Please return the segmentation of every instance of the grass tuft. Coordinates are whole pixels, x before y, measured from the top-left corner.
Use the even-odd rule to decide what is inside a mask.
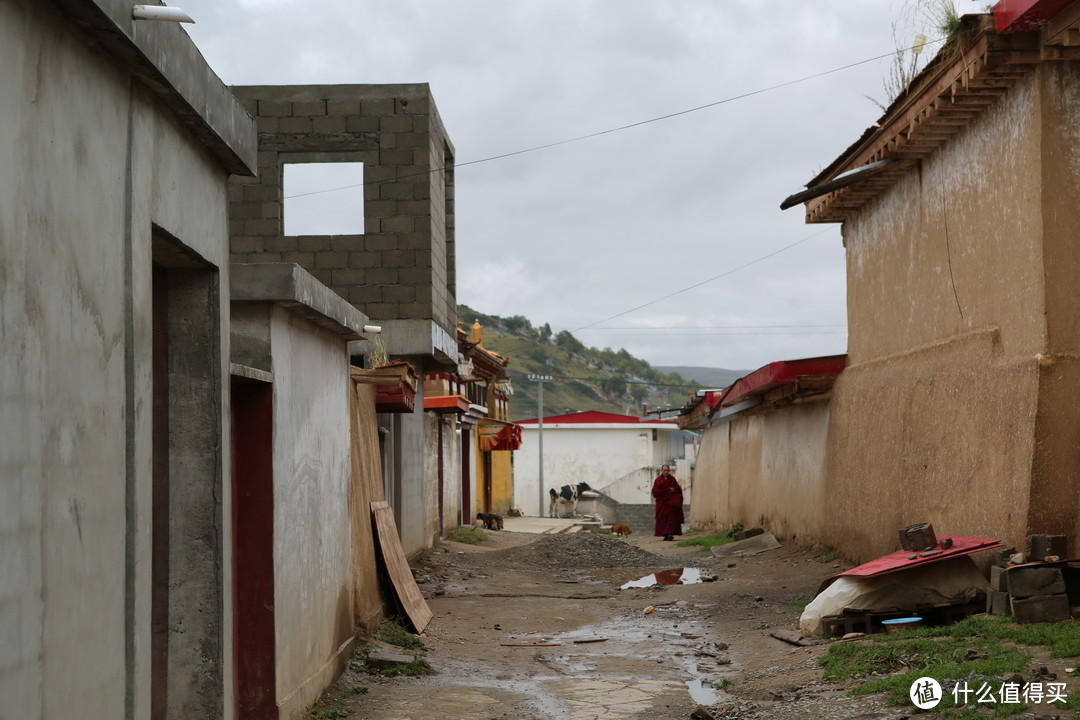
[[[727,544],[733,542],[733,534],[744,529],[741,525],[736,525],[731,528],[726,530],[695,538],[684,540],[677,543],[677,547],[687,547],[698,546],[705,551],[709,550],[713,547]]]
[[[419,636],[415,635],[391,620],[383,619],[375,635],[375,639],[409,650],[422,652],[426,651],[426,646]]]
[[[456,542],[473,545],[477,545],[482,543],[488,539],[486,534],[482,529],[471,526],[459,526],[448,534],[447,539]]]

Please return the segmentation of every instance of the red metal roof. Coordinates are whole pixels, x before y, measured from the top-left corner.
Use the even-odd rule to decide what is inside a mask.
[[[941,551],[934,555],[923,557],[920,552],[902,549],[825,579],[819,588],[819,593],[841,576],[871,577],[908,569],[980,551],[1001,548],[1004,544],[996,540],[946,535],[938,537],[939,544],[934,548]],[[940,541],[946,538],[952,539],[952,547],[944,550],[940,548]],[[909,559],[914,555],[916,559]]]
[[[771,363],[739,379],[722,394],[722,405],[729,406],[739,403],[750,397],[762,394],[782,384],[795,381],[801,376],[824,375],[837,375],[846,367],[847,355],[829,356]],[[711,401],[713,397],[708,397],[706,401]]]
[[[570,424],[639,424],[643,422],[675,425],[675,421],[648,419],[643,420],[637,416],[633,416],[597,411],[587,411],[583,412],[554,416],[544,416],[545,424],[549,423]],[[519,424],[538,424],[538,419],[519,420]]]

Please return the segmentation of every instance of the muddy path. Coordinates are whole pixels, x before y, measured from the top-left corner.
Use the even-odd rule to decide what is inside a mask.
[[[696,548],[681,548],[657,538],[633,536],[627,541],[586,533],[545,536],[502,531],[479,547],[448,543],[415,565],[415,574],[435,616],[423,636],[434,676],[386,678],[349,669],[316,709],[314,717],[343,717],[379,720],[476,719],[592,720],[629,718],[686,719],[701,705],[718,718],[820,718],[899,717],[903,714],[873,698],[854,700],[842,696],[846,688],[822,683],[817,659],[825,647],[797,647],[771,637],[772,630],[795,630],[801,602],[810,599],[823,578],[839,571],[839,565],[823,563],[811,553],[784,548],[750,558],[717,558]],[[699,569],[702,583],[620,588],[662,570],[661,579],[677,578],[683,568]]]

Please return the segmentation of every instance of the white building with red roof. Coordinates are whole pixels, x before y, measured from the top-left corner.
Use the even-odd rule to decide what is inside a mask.
[[[675,421],[596,411],[588,411],[543,418],[542,431],[538,419],[520,421],[523,436],[522,447],[514,453],[515,505],[527,515],[547,514],[548,489],[584,482],[619,504],[650,504],[651,482],[664,464],[668,464],[684,488],[688,502],[696,435],[680,429]],[[543,488],[539,486],[541,433],[543,448]]]

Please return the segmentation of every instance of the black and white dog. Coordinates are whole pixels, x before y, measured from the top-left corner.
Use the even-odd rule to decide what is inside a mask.
[[[570,516],[576,515],[576,509],[578,500],[583,492],[591,491],[591,487],[586,483],[582,482],[575,485],[564,485],[558,491],[554,488],[549,489],[549,517],[564,516],[563,510],[568,504],[570,507]]]

